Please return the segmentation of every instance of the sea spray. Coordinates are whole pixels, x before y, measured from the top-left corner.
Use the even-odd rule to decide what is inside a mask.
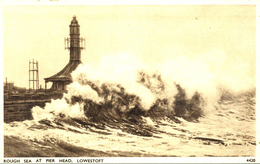
[[[84,83],[80,84],[76,81],[75,81],[67,86],[68,93],[64,95],[64,98],[69,101],[70,104],[71,102],[71,97],[75,96],[79,97],[79,96],[83,98],[81,99],[89,99],[95,102],[95,103],[99,103],[103,101],[104,100],[100,97],[99,97],[97,92],[91,88],[92,87],[88,85],[84,85]]]
[[[125,67],[127,75],[119,73],[124,79],[119,79],[118,74],[104,75],[105,70],[99,70],[89,65],[81,65],[72,73],[73,83],[67,86],[68,91],[61,100],[54,100],[49,104],[43,110],[38,107],[33,108],[33,116],[35,120],[46,119],[52,120],[56,117],[65,116],[73,118],[85,117],[89,120],[97,123],[114,122],[130,122],[135,124],[143,122],[142,119],[143,116],[152,118],[153,119],[160,119],[167,117],[174,119],[174,115],[183,117],[185,116],[176,114],[177,108],[182,110],[182,107],[177,105],[174,103],[175,97],[174,95],[178,94],[178,90],[174,84],[174,82],[172,82],[171,88],[175,88],[171,94],[169,92],[168,85],[166,85],[164,80],[159,71],[152,73],[146,71],[142,69],[138,70],[133,66]],[[189,108],[184,104],[180,104],[183,106],[183,111],[193,108],[189,107]],[[113,67],[114,73],[118,73],[116,63]],[[185,101],[191,101],[185,98]]]
[[[204,116],[209,112],[215,109],[214,105],[220,97],[216,76],[211,72],[212,68],[205,62],[200,63],[200,59],[188,59],[180,56],[166,61],[160,64],[155,64],[154,69],[149,69],[137,58],[135,62],[135,57],[123,54],[124,55],[113,55],[110,57],[104,57],[101,61],[101,65],[95,67],[89,64],[81,64],[72,74],[72,78],[73,82],[66,87],[67,92],[61,100],[53,100],[43,109],[36,107],[32,109],[34,119],[40,121],[41,119],[56,120],[67,118],[66,123],[70,123],[74,122],[85,128],[92,126],[103,129],[105,125],[113,128],[120,129],[125,132],[133,134],[152,136],[152,131],[145,128],[154,124],[153,122],[167,118],[179,123],[178,116],[189,121],[199,121],[199,118]]]
[[[119,85],[122,86],[124,91],[122,91],[131,94],[137,95],[140,99],[140,103],[143,109],[145,110],[149,110],[151,106],[152,106],[156,99],[154,95],[149,88],[146,87],[137,82],[136,76],[137,72],[138,71],[134,72],[133,70],[129,70],[128,66],[127,70],[124,75],[120,78],[116,77],[118,76],[116,69],[114,70],[115,72],[109,76],[100,74],[101,71],[105,72],[107,71],[103,70],[98,71],[92,68],[88,65],[81,65],[76,69],[78,70],[74,71],[72,75],[74,80],[83,85],[90,85],[90,87],[98,92],[101,90],[97,88],[99,88],[103,85],[104,86],[109,86],[110,90],[107,91],[109,92],[114,91],[119,92],[118,87],[115,86]],[[91,73],[89,73],[89,68],[91,68]],[[108,79],[103,78],[108,76]],[[91,100],[95,101],[94,99],[90,98]],[[102,91],[106,92],[106,89]],[[76,89],[81,89],[79,88],[73,88]],[[94,73],[94,76],[90,76],[93,75]],[[78,87],[80,87],[79,84]],[[84,93],[87,94],[89,93]]]
[[[61,116],[63,117],[65,116],[74,118],[78,118],[85,117],[83,108],[84,104],[82,104],[76,103],[72,105],[67,103],[67,102],[63,97],[62,99],[52,100],[51,103],[46,103],[46,105],[44,109],[40,108],[41,107],[36,106],[33,108],[32,109],[32,114],[35,121],[39,121],[43,119],[46,119],[52,121],[56,118]]]

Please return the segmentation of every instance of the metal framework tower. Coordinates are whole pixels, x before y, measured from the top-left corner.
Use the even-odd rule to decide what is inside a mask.
[[[32,88],[33,90],[38,89],[39,89],[39,76],[38,71],[39,73],[38,68],[38,61],[35,61],[34,63],[34,58],[32,62],[29,60],[29,89],[31,89],[31,82],[33,86]]]

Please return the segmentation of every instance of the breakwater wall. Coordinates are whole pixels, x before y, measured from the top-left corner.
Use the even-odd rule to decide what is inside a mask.
[[[45,105],[47,102],[51,102],[51,99],[46,99],[44,100],[29,100],[23,101],[25,100],[11,101],[4,101],[4,122],[7,123],[15,121],[33,120],[31,109],[35,106],[45,107]]]

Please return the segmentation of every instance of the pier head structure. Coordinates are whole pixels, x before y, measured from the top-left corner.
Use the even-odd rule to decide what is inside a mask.
[[[71,74],[78,66],[78,65],[82,63],[81,60],[81,50],[85,49],[85,40],[84,38],[80,38],[80,26],[77,21],[76,16],[74,16],[69,26],[70,32],[70,38],[65,38],[64,42],[65,46],[65,50],[69,50],[70,52],[70,59],[68,64],[59,72],[54,75],[47,78],[44,78],[45,82],[45,89],[47,89],[47,84],[48,82],[52,82],[52,86],[51,89],[60,90],[65,90],[66,86],[72,82],[72,78]]]

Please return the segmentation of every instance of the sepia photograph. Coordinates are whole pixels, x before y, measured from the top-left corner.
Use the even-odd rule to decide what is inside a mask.
[[[63,157],[220,157],[256,157],[257,140],[256,131],[256,58],[256,5],[231,5],[3,5],[3,12],[3,152],[4,158],[31,158],[40,157],[58,158]],[[5,163],[21,163],[25,160],[13,159]],[[78,158],[78,163],[88,162]]]

